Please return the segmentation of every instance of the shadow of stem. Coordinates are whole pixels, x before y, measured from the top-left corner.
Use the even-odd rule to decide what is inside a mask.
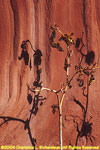
[[[26,125],[26,121],[24,121],[24,120],[12,117],[2,116],[0,116],[0,119],[3,119],[4,121],[4,122],[0,124],[0,127],[6,123],[10,121],[16,121],[20,122],[24,124],[24,127]],[[32,135],[29,124],[28,122],[27,127],[27,128],[29,136],[31,143],[34,148],[34,150],[35,150],[35,142],[33,137],[32,139]],[[26,130],[25,127],[24,129]]]

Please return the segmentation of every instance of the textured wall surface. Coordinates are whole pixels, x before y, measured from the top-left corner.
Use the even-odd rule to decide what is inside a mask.
[[[26,120],[29,116],[31,105],[28,104],[27,97],[28,91],[26,83],[31,87],[36,75],[36,70],[33,63],[33,55],[34,53],[31,49],[30,45],[28,45],[28,50],[29,56],[32,61],[32,68],[30,72],[29,66],[26,66],[23,60],[19,61],[18,57],[21,53],[21,48],[20,46],[23,40],[30,40],[35,50],[36,49],[40,49],[43,55],[42,60],[41,69],[42,67],[41,80],[44,84],[42,86],[57,90],[61,89],[61,84],[65,82],[66,76],[64,69],[64,65],[65,53],[59,52],[55,49],[51,47],[49,42],[50,32],[50,26],[55,22],[59,27],[63,33],[73,32],[75,34],[75,38],[81,37],[83,31],[85,33],[83,38],[89,50],[93,50],[95,53],[95,60],[98,66],[100,65],[99,56],[100,58],[100,1],[98,0],[32,0],[0,0],[0,116],[10,116]],[[54,93],[47,92],[42,92],[47,98],[42,106],[39,107],[39,110],[36,116],[33,115],[30,123],[32,135],[37,141],[36,146],[43,145],[49,146],[50,145],[55,146],[59,145],[59,120],[58,111],[53,115],[51,107],[53,104],[57,104],[57,99]],[[68,145],[70,144],[75,145],[77,134],[76,127],[71,116],[72,115],[77,117],[78,113],[81,118],[82,114],[81,108],[72,101],[74,96],[78,99],[85,105],[85,99],[82,95],[82,91],[77,85],[76,81],[73,80],[72,85],[74,86],[66,93],[63,105],[63,144]],[[88,106],[87,119],[89,120],[90,116],[92,116],[92,134],[95,138],[92,144],[89,139],[87,145],[92,145],[96,146],[100,145],[100,91],[100,75],[99,77],[100,70],[97,68],[95,78],[96,76],[96,81],[90,86],[89,91],[89,102]],[[26,130],[24,130],[24,126],[19,122],[11,121],[1,127],[0,128],[0,145],[18,145],[31,146],[30,140]],[[73,73],[75,64],[78,57],[78,52],[73,49],[73,55],[71,59],[70,78]],[[78,139],[78,145],[86,145],[86,138],[85,137]]]

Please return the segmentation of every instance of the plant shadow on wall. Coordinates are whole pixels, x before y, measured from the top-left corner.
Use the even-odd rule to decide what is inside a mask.
[[[30,41],[28,40],[22,42],[21,47],[22,48],[21,55],[17,58],[20,60],[22,60],[23,58],[25,65],[29,66],[27,65],[29,65],[31,71],[32,66],[31,59],[30,60],[29,55],[27,47],[27,43],[29,43],[31,45],[31,49],[32,49],[34,53],[33,58],[34,56],[34,64],[36,68],[36,71],[37,75],[35,81],[33,83],[34,88],[32,89],[31,90],[27,84],[27,86],[29,91],[32,91],[34,94],[35,95],[31,95],[28,91],[27,100],[30,105],[32,105],[32,109],[28,112],[30,112],[29,118],[28,118],[25,120],[13,117],[5,116],[0,116],[1,119],[3,120],[1,124],[0,123],[0,127],[4,124],[10,121],[17,121],[21,123],[23,123],[24,127],[24,130],[27,130],[28,132],[29,137],[32,145],[34,148],[34,150],[35,150],[36,139],[32,136],[31,128],[30,127],[30,123],[32,115],[33,115],[37,116],[35,115],[37,114],[39,105],[41,106],[43,105],[43,101],[47,99],[46,98],[40,95],[40,91],[35,92],[35,91],[33,92],[33,89],[36,89],[37,87],[41,88],[42,82],[40,81],[40,77],[42,70],[39,66],[40,66],[42,61],[41,58],[42,54],[41,50],[37,49],[38,50],[34,50],[32,45]]]
[[[22,47],[21,55],[17,58],[20,60],[24,60],[25,65],[29,66],[31,72],[32,66],[33,68],[32,64],[31,59],[28,52],[27,44],[30,44],[31,48],[34,53],[33,55],[34,61],[34,65],[36,73],[36,77],[33,83],[33,86],[31,87],[26,83],[28,90],[27,100],[30,106],[31,105],[32,106],[30,111],[29,109],[29,117],[25,120],[24,120],[17,118],[6,116],[0,116],[1,120],[2,118],[2,124],[1,122],[0,127],[4,124],[10,121],[17,121],[24,124],[24,130],[27,130],[32,146],[34,146],[34,150],[38,139],[36,140],[32,135],[30,124],[32,116],[32,115],[36,116],[38,112],[40,107],[43,106],[44,101],[48,98],[42,96],[42,91],[48,91],[55,94],[56,95],[58,104],[54,104],[51,106],[53,114],[55,114],[57,110],[59,113],[59,141],[61,149],[62,150],[63,148],[63,138],[62,134],[63,130],[62,113],[62,104],[65,97],[66,91],[71,89],[72,87],[71,83],[73,79],[77,76],[77,82],[79,87],[82,88],[83,96],[86,97],[86,106],[82,106],[84,105],[78,100],[74,97],[73,100],[77,105],[81,107],[83,114],[83,119],[81,119],[82,125],[81,123],[81,128],[79,128],[79,123],[73,118],[73,122],[76,128],[77,134],[75,146],[77,146],[79,138],[85,137],[87,142],[88,142],[88,137],[92,143],[94,139],[95,141],[95,137],[92,134],[92,127],[93,123],[89,121],[92,119],[91,115],[89,120],[87,120],[87,114],[89,98],[89,88],[95,79],[95,75],[94,74],[96,69],[99,68],[95,62],[94,64],[95,55],[94,51],[88,51],[88,49],[86,54],[83,53],[83,48],[86,47],[83,42],[83,34],[85,33],[82,33],[82,37],[75,40],[74,35],[74,33],[63,34],[59,28],[56,24],[55,24],[51,26],[51,32],[50,39],[49,39],[51,47],[58,50],[61,53],[66,52],[65,60],[64,65],[64,69],[66,72],[66,82],[64,83],[63,84],[59,90],[53,90],[43,86],[43,84],[41,80],[41,76],[42,70],[41,65],[42,61],[41,57],[43,56],[41,51],[40,49],[34,50],[32,45],[30,41],[29,40],[23,41],[22,40],[21,49]],[[78,59],[78,65],[75,66],[75,70],[74,74],[70,77],[69,76],[69,72],[71,68],[71,57],[73,54],[73,50],[71,50],[71,49],[72,44],[75,48],[76,52],[80,54],[80,59]],[[58,33],[60,33],[60,38],[59,36],[58,42],[55,42],[57,32]],[[64,50],[61,45],[61,41],[65,43],[66,45],[66,49]],[[87,86],[85,86],[84,76],[88,77],[87,78]],[[87,65],[87,67],[83,67],[84,65],[83,59]]]
[[[79,65],[77,66],[75,66],[75,70],[80,72],[79,73],[77,80],[78,84],[78,85],[81,89],[82,87],[83,95],[86,99],[86,106],[84,107],[82,103],[81,105],[81,102],[74,97],[74,102],[81,107],[83,114],[83,119],[81,119],[82,125],[81,123],[81,127],[79,130],[79,126],[78,122],[76,122],[73,118],[73,121],[76,125],[76,129],[78,133],[76,140],[75,146],[76,145],[77,147],[78,139],[84,137],[86,138],[86,142],[87,144],[89,138],[92,144],[94,139],[95,141],[95,137],[92,134],[92,127],[93,123],[89,121],[92,119],[91,115],[89,120],[87,120],[87,115],[89,99],[89,88],[94,81],[95,81],[95,77],[94,72],[95,74],[95,69],[98,68],[94,62],[95,54],[93,51],[87,51],[87,54],[83,54],[83,52],[82,51],[84,46],[85,46],[83,42],[83,35],[82,38],[78,38],[76,41],[76,46],[75,46],[77,50],[81,55],[81,57],[79,61]],[[85,59],[85,63],[89,66],[85,68],[82,67],[82,60]],[[87,77],[87,88],[84,83],[85,81],[83,79],[83,75],[86,75]],[[81,46],[79,49],[80,44]]]

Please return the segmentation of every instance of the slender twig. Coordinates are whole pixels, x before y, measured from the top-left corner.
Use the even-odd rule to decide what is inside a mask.
[[[44,87],[40,87],[40,89],[34,89],[36,88],[32,89],[28,86],[28,83],[27,85],[28,89],[32,92],[39,92],[44,90],[49,91],[55,93],[61,92],[59,91],[61,90],[58,91],[54,90]]]
[[[54,22],[54,25],[58,31],[62,36],[66,36],[64,34]]]

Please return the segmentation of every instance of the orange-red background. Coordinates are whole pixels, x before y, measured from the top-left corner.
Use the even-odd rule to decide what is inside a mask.
[[[21,48],[20,46],[22,41],[27,39],[31,41],[33,46],[35,49],[40,48],[43,54],[42,61],[41,69],[42,68],[41,80],[44,86],[56,90],[60,89],[61,84],[65,82],[65,72],[63,68],[64,64],[65,52],[63,53],[59,52],[55,49],[51,48],[49,43],[50,29],[50,25],[55,22],[59,27],[63,33],[73,32],[75,34],[75,38],[77,37],[81,37],[81,33],[84,32],[84,41],[88,46],[88,50],[94,50],[96,56],[95,60],[99,66],[100,48],[100,10],[99,8],[100,4],[100,0],[33,0],[0,0],[0,115],[7,116],[11,116],[19,118],[26,120],[29,116],[29,111],[31,108],[27,101],[27,95],[28,91],[27,88],[26,83],[31,86],[35,78],[35,70],[33,64],[31,72],[28,66],[25,66],[24,61],[19,61],[18,57],[21,53]],[[37,145],[55,146],[59,144],[59,122],[58,112],[53,115],[51,107],[53,104],[57,104],[57,100],[55,95],[49,92],[45,92],[42,94],[46,95],[47,99],[44,103],[44,105],[39,108],[37,115],[32,117],[31,124],[32,135],[37,139]],[[81,108],[72,101],[74,96],[78,99],[85,105],[85,100],[82,95],[82,91],[77,85],[76,80],[74,80],[72,84],[73,84],[73,88],[67,92],[63,104],[63,145],[75,144],[77,134],[73,119],[70,115],[78,115],[82,118],[82,113]],[[96,140],[92,145],[96,145],[100,145],[100,92],[99,94],[100,86],[100,79],[99,75],[100,71],[99,68],[96,72],[96,81],[91,86],[89,90],[89,103],[87,119],[92,116],[93,127],[92,134],[96,139]],[[0,145],[25,145],[23,146],[31,145],[27,132],[24,129],[23,124],[16,122],[10,122],[4,125],[0,129]],[[74,71],[74,66],[77,62],[78,54],[73,48],[73,55],[71,59],[70,78]],[[84,137],[78,141],[78,145],[86,145],[86,140]],[[33,61],[33,53],[29,45],[28,51],[31,58]],[[66,116],[67,120],[65,122],[64,117]],[[88,145],[91,145],[91,144],[89,140]]]

